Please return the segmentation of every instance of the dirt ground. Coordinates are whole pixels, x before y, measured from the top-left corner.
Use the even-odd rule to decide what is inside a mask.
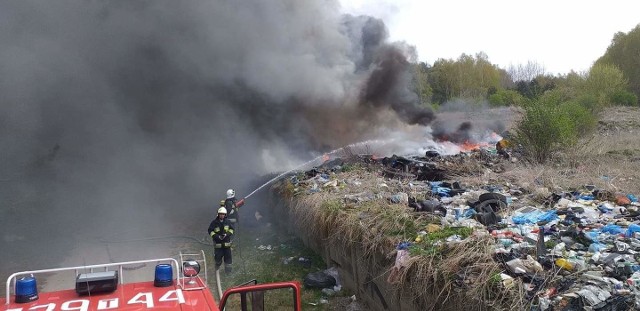
[[[625,193],[640,194],[640,108],[632,107],[615,107],[605,110],[601,116],[596,132],[592,135],[583,139],[574,147],[564,153],[555,155],[553,160],[543,165],[528,163],[524,161],[519,161],[505,165],[505,171],[498,174],[489,170],[481,176],[464,177],[461,181],[470,184],[487,184],[493,181],[505,181],[528,188],[537,188],[544,187],[550,190],[579,188],[585,185],[594,185],[601,189]],[[511,120],[507,127],[513,127],[515,118],[511,115],[504,120]],[[503,110],[504,113],[511,114],[513,111]]]

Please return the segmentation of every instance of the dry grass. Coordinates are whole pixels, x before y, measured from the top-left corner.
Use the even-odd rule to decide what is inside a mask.
[[[475,235],[461,242],[444,246],[438,256],[415,256],[410,259],[407,268],[402,272],[401,279],[406,281],[399,283],[401,291],[416,293],[415,300],[428,310],[522,310],[526,304],[523,298],[523,293],[503,287],[498,277],[502,269],[501,265],[493,260],[492,256],[494,248],[493,238],[487,235]]]
[[[406,213],[406,209],[398,205],[390,205],[383,200],[378,200],[359,204],[357,208],[352,205],[347,205],[332,194],[323,192],[305,196],[300,196],[293,200],[290,205],[291,216],[296,220],[296,226],[310,233],[311,235],[325,237],[349,247],[358,246],[364,251],[365,257],[387,252],[391,249],[402,239],[406,239],[415,236],[416,230],[409,224],[413,222],[412,217]]]
[[[446,171],[446,176],[450,179],[454,180],[460,177],[481,176],[488,171],[493,171],[492,169],[488,169],[486,165],[487,163],[491,162],[489,153],[484,152],[476,152],[478,153],[461,154],[439,164],[439,168],[440,168]],[[497,170],[502,172],[502,169]]]
[[[411,256],[407,266],[397,274],[396,290],[404,296],[413,297],[415,304],[427,310],[453,310],[468,309],[471,303],[476,310],[519,310],[524,304],[522,293],[512,289],[504,289],[495,278],[502,269],[492,258],[495,245],[492,237],[485,235],[474,235],[462,242],[452,244],[442,243],[417,243],[418,253]],[[413,240],[417,232],[424,229],[433,219],[411,213],[405,204],[390,204],[384,199],[376,199],[356,204],[350,204],[340,199],[340,194],[347,194],[354,189],[347,189],[328,191],[292,197],[288,205],[292,219],[296,219],[296,226],[306,231],[309,235],[323,238],[346,248],[358,248],[362,253],[362,257],[357,259],[363,264],[375,262],[379,267],[378,271],[390,272],[394,263],[395,249],[399,242]],[[372,192],[380,191],[378,185],[380,181],[370,175],[368,180],[359,187],[359,191]],[[358,173],[351,172],[344,174],[337,174],[334,178],[355,178]],[[290,185],[279,184],[275,190],[291,189]],[[391,183],[390,189],[396,187]]]
[[[466,171],[461,168],[458,174],[451,174],[452,177],[468,185],[504,184],[509,183],[515,186],[524,188],[531,193],[543,187],[551,191],[560,191],[570,189],[580,189],[585,185],[594,185],[599,188],[607,191],[640,194],[640,131],[640,109],[628,107],[618,107],[608,109],[603,113],[597,133],[590,137],[583,139],[574,147],[560,154],[556,154],[553,160],[544,165],[521,162],[513,163],[504,163],[501,170],[475,170],[467,165]]]
[[[640,125],[640,108],[617,108],[605,111],[597,135],[581,141],[575,148],[555,156],[554,160],[544,165],[504,161],[489,164],[484,156],[452,158],[441,164],[446,169],[449,177],[468,186],[498,185],[524,190],[532,200],[541,202],[552,192],[580,189],[585,185],[594,185],[598,188],[612,192],[640,193],[640,148],[637,137]],[[402,190],[412,196],[420,195],[400,181],[385,180],[376,175],[377,167],[371,166],[332,176],[342,185],[359,182],[358,186],[332,187],[313,194],[304,194],[305,188],[283,183],[275,187],[290,200],[290,211],[298,226],[314,235],[333,240],[345,247],[357,247],[364,250],[363,263],[373,258],[386,258],[380,264],[388,273],[393,265],[393,251],[398,242],[410,240],[431,220],[408,212],[406,206],[390,204],[383,199]],[[459,243],[434,245],[425,252],[412,256],[399,275],[398,292],[404,297],[410,297],[425,310],[522,310],[527,306],[520,283],[509,289],[504,288],[496,277],[502,270],[501,265],[493,260],[494,239],[485,235],[475,235]],[[342,198],[355,194],[372,197],[368,201],[352,203]]]

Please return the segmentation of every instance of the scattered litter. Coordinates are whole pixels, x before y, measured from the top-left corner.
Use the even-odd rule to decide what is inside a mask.
[[[306,275],[303,281],[305,287],[314,288],[332,288],[337,285],[336,278],[330,274],[327,270],[315,272]]]
[[[547,188],[540,178],[533,179],[528,186],[489,183],[473,188],[456,181],[444,181],[444,171],[454,176],[461,160],[472,156],[486,164],[484,169],[499,169],[498,159],[505,160],[495,153],[466,154],[456,157],[442,156],[438,151],[427,151],[424,157],[410,157],[362,158],[363,162],[383,165],[381,173],[370,180],[361,176],[340,178],[335,176],[336,165],[315,168],[311,171],[290,180],[301,193],[338,192],[345,209],[370,201],[379,200],[406,206],[406,212],[429,219],[429,223],[417,226],[410,236],[398,244],[395,251],[395,261],[387,280],[391,285],[399,282],[399,276],[416,249],[426,252],[438,247],[454,247],[469,237],[486,235],[495,242],[494,260],[500,263],[502,271],[494,277],[505,288],[513,288],[524,293],[533,310],[625,310],[632,306],[640,307],[640,204],[635,194],[607,191],[590,184],[569,190]],[[324,296],[334,296],[341,288],[336,268],[308,274],[304,280],[305,286],[321,288]],[[461,271],[461,287],[471,276]],[[372,216],[363,210],[357,215],[362,220]],[[283,264],[292,264],[296,257],[283,258]],[[270,250],[271,246],[260,245],[259,250]],[[602,176],[602,180],[609,181],[610,176]],[[340,170],[348,164],[341,163]]]
[[[336,294],[336,292],[331,288],[324,288],[320,291],[325,295],[328,296],[332,296]]]

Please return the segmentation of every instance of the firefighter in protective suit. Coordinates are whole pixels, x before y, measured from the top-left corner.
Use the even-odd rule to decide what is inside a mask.
[[[210,224],[208,228],[208,234],[212,237],[214,245],[214,255],[216,270],[221,266],[224,258],[225,268],[225,272],[229,273],[232,272],[232,250],[231,252],[232,237],[234,233],[234,229],[230,221],[226,218],[227,214],[227,210],[223,207],[218,208],[218,215]]]
[[[502,139],[496,143],[496,148],[497,154],[503,156],[503,157],[508,159],[510,156],[508,149],[511,147],[511,143],[509,140],[505,139]]]
[[[224,206],[229,212],[229,221],[234,224],[239,222],[238,209],[245,204],[245,198],[238,200],[235,196],[235,191],[232,189],[228,189],[226,193],[227,198],[224,201]]]

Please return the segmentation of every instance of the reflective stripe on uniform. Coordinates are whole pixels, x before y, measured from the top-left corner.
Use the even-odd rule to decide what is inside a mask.
[[[225,242],[224,245],[226,247],[230,247],[231,246],[231,242]]]
[[[218,243],[216,243],[214,247],[217,248],[222,248],[222,244]]]
[[[217,232],[216,233],[220,231],[220,228],[219,227],[215,227],[213,231],[213,232]]]
[[[233,235],[234,231],[233,229],[229,229],[228,231],[231,235],[232,233]]]
[[[217,232],[214,231],[210,232],[210,236],[213,238],[216,233]]]

